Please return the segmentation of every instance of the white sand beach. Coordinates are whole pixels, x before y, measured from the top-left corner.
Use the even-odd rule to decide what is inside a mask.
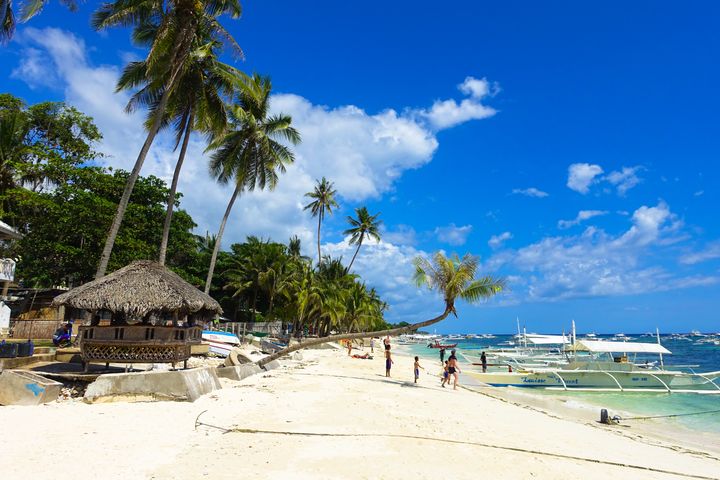
[[[396,354],[392,379],[385,379],[382,352],[372,360],[351,359],[342,351],[306,351],[302,362],[289,361],[281,368],[237,382],[223,381],[223,388],[192,403],[117,403],[88,405],[76,400],[37,407],[0,407],[0,463],[3,480],[33,478],[49,474],[78,479],[187,479],[210,478],[294,479],[337,478],[365,479],[392,478],[595,479],[720,478],[720,458],[710,450],[659,441],[631,428],[600,426],[591,419],[565,419],[465,389],[441,388],[435,376],[439,367],[425,362],[418,387],[412,384],[412,358]],[[220,428],[194,424],[201,412],[200,421]]]

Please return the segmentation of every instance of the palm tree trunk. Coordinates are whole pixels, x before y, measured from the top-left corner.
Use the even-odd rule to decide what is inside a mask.
[[[340,334],[310,340],[290,346],[274,354],[268,356],[256,362],[258,366],[262,367],[268,363],[298,350],[325,343],[343,340],[363,339],[377,336],[394,335],[398,335],[419,329],[439,322],[443,320],[451,313],[452,309],[451,305],[446,305],[444,312],[440,315],[429,320],[402,327],[372,332],[364,332]]]
[[[194,115],[191,111],[185,127],[185,133],[179,156],[176,165],[168,197],[166,214],[159,254],[159,263],[164,266],[166,258],[171,224],[173,214],[174,204],[179,177],[186,153],[190,135],[192,131],[192,127],[194,120]]]
[[[173,74],[166,86],[158,106],[156,114],[143,145],[128,179],[117,209],[116,214],[111,225],[95,276],[95,279],[99,279],[105,275],[114,244],[135,184],[140,174],[141,169],[151,146],[160,128],[173,85],[180,70],[179,67]]]
[[[321,225],[321,217],[322,216],[318,215],[318,219],[317,238],[318,260],[318,266],[322,263],[321,257],[320,243]]]
[[[237,184],[228,204],[225,213],[221,222],[213,251],[209,268],[204,293],[209,294],[211,284],[222,237],[226,223],[235,201],[241,189],[241,185]]]
[[[346,271],[349,272],[354,262],[362,244],[363,239],[361,237],[356,250]]]

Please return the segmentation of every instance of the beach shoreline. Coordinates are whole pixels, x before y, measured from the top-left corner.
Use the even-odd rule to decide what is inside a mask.
[[[236,382],[223,380],[223,388],[192,402],[86,404],[80,401],[55,403],[37,407],[0,407],[0,422],[5,430],[2,450],[5,479],[28,478],[41,474],[68,442],[78,443],[78,457],[71,466],[74,478],[235,478],[246,475],[256,478],[422,478],[485,476],[501,478],[604,478],[628,474],[633,478],[680,478],[689,474],[699,478],[717,478],[720,461],[712,451],[623,432],[618,436],[618,427],[600,427],[567,418],[468,389],[440,388],[434,365],[424,361],[418,386],[413,384],[412,358],[394,349],[392,378],[385,378],[383,352],[377,349],[372,360],[351,359],[343,350],[303,350],[303,361],[285,360],[281,368]]]

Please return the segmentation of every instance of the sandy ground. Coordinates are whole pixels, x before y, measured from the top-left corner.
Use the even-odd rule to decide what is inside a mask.
[[[55,403],[40,407],[0,407],[0,478],[21,479],[50,475],[81,479],[155,479],[242,478],[263,479],[348,478],[366,479],[444,478],[541,479],[674,478],[720,478],[720,461],[713,452],[664,443],[621,428],[599,426],[590,421],[567,420],[469,390],[441,388],[435,376],[440,366],[425,364],[418,387],[412,383],[412,358],[396,355],[391,380],[384,377],[384,360],[380,354],[373,361],[348,358],[342,351],[307,351],[303,362],[287,362],[282,368],[238,382],[224,382],[224,388],[191,403],[121,403],[88,405],[81,402]],[[221,427],[195,426],[197,416],[201,422]]]

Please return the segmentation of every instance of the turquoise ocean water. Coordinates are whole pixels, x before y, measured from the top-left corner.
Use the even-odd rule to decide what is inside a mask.
[[[606,408],[612,412],[624,412],[633,416],[664,415],[720,410],[720,395],[688,393],[660,393],[561,391],[536,388],[530,389],[526,388],[521,391],[534,395],[555,396],[589,406]],[[661,342],[673,354],[665,357],[665,368],[671,370],[706,372],[720,370],[720,345],[701,342],[702,337],[675,338],[669,336],[661,336]],[[720,434],[720,413],[672,418],[672,420],[692,430]],[[479,350],[491,347],[507,347],[503,343],[513,339],[512,335],[499,335],[492,339],[473,339],[453,340],[448,343],[458,343],[457,350],[479,355]],[[408,353],[419,356],[427,361],[434,360],[439,368],[439,350],[428,348],[426,344],[417,344],[404,347]],[[658,341],[653,337],[640,337],[636,335],[628,335],[631,340],[652,343]],[[637,361],[657,360],[657,356],[642,357],[638,354]],[[468,376],[464,376],[463,382],[472,382]],[[608,336],[599,335],[597,339],[608,339]],[[459,355],[461,363],[465,360]]]

